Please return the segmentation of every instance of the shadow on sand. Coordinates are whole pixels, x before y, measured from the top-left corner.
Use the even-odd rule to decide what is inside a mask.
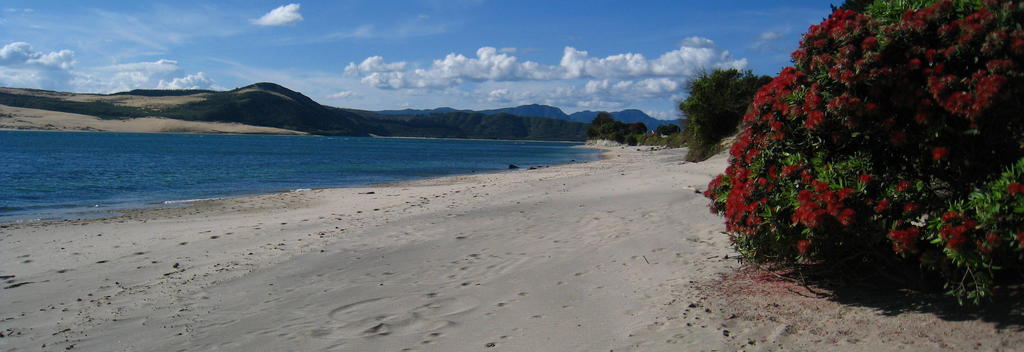
[[[827,299],[844,305],[859,306],[874,309],[885,316],[895,316],[905,313],[923,313],[932,314],[941,319],[951,321],[965,321],[976,320],[992,323],[1001,330],[1024,332],[1024,287],[1016,286],[1005,288],[996,293],[991,301],[976,305],[960,306],[954,298],[940,293],[922,293],[902,289],[855,286],[831,287],[826,294]]]

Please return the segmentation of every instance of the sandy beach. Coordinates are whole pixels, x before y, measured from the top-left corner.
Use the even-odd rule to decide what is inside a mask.
[[[114,218],[0,225],[0,277],[0,351],[615,351],[1022,350],[1024,343],[1019,305],[971,316],[951,314],[946,306],[903,303],[923,301],[915,298],[820,292],[741,266],[729,246],[722,219],[706,210],[707,200],[698,192],[727,165],[723,154],[701,163],[682,162],[685,151],[609,147],[603,160],[527,170],[441,178],[372,187],[312,190],[198,202],[185,207],[129,211]]]
[[[127,119],[118,119],[106,120],[93,116],[36,109],[0,105],[0,130],[68,131],[97,132],[158,133],[208,133],[253,134],[303,135],[307,133],[271,127],[247,125],[236,123],[189,121],[159,117],[142,117]]]

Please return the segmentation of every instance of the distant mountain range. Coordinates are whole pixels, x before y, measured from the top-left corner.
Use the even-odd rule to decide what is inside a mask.
[[[548,140],[585,140],[588,124],[539,116],[529,113],[514,114],[498,112],[446,111],[430,114],[391,114],[321,105],[304,95],[273,83],[263,82],[227,91],[189,90],[136,90],[112,94],[81,94],[30,89],[0,88],[0,104],[31,112],[23,117],[0,114],[0,123],[4,118],[28,120],[31,114],[49,111],[82,115],[86,117],[113,120],[126,120],[144,117],[159,117],[188,121],[237,123],[255,126],[272,127],[323,135],[462,138]],[[41,126],[60,130],[60,126]]]
[[[549,105],[532,104],[514,107],[484,110],[460,110],[448,107],[444,107],[433,109],[413,109],[377,111],[378,113],[388,115],[423,115],[440,114],[456,112],[479,113],[490,115],[499,114],[507,114],[519,116],[530,116],[551,118],[589,124],[597,115],[598,111],[582,111],[571,114],[567,114],[560,109]],[[628,123],[642,122],[650,129],[655,129],[661,125],[671,124],[680,125],[679,120],[659,120],[653,118],[642,111],[634,109],[628,109],[616,112],[610,112],[616,120]]]

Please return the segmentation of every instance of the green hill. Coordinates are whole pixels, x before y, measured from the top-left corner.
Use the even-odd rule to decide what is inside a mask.
[[[107,95],[70,93],[8,88],[0,89],[0,104],[11,106],[96,116],[105,119],[123,119],[153,116],[192,121],[240,123],[250,125],[281,128],[323,135],[464,138],[499,139],[571,140],[584,140],[587,124],[537,117],[524,117],[505,114],[490,115],[466,112],[448,112],[429,115],[386,115],[368,111],[336,108],[322,105],[302,94],[276,84],[263,82],[223,92],[203,90],[135,90]]]

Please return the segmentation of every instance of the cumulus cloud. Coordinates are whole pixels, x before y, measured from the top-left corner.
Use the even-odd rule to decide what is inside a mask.
[[[560,60],[553,64],[524,61],[513,55],[518,51],[508,48],[481,47],[473,56],[452,53],[432,61],[429,66],[420,67],[405,61],[390,62],[379,56],[372,56],[358,63],[349,63],[345,69],[345,76],[360,78],[361,83],[383,90],[399,90],[407,95],[438,94],[443,91],[445,96],[457,95],[468,101],[486,102],[493,105],[546,104],[569,108],[609,110],[623,108],[638,101],[674,101],[680,98],[689,80],[703,70],[718,68],[746,68],[746,59],[736,59],[709,39],[700,37],[691,37],[680,40],[678,48],[651,58],[639,53],[624,53],[601,57],[573,47],[565,47]]]
[[[75,63],[74,53],[69,50],[63,50],[46,53],[35,51],[29,43],[21,42],[14,42],[3,46],[0,50],[0,66],[25,67],[33,67],[64,70],[70,69]]]
[[[348,64],[345,69],[345,73],[349,75],[357,75],[362,72],[392,72],[405,70],[407,63],[403,62],[385,63],[383,57],[379,56],[373,56],[367,58],[359,64],[353,63]]]
[[[221,89],[205,73],[187,74],[175,60],[162,59],[149,62],[133,62],[97,67],[77,67],[74,51],[60,50],[48,52],[37,51],[27,42],[13,42],[0,47],[0,86],[4,86],[98,93],[109,93],[141,88],[182,89]]]
[[[195,74],[190,74],[183,77],[177,77],[167,81],[161,79],[157,85],[157,89],[217,89],[219,88],[214,81],[206,76],[204,72],[199,72]]]
[[[171,79],[182,72],[176,60],[161,59],[153,62],[136,62],[89,68],[76,72],[74,78],[69,84],[75,91],[109,93],[113,92],[124,91],[140,88],[153,88],[158,86],[163,79]]]
[[[556,65],[545,65],[530,61],[520,61],[517,57],[510,55],[511,50],[500,50],[493,47],[483,47],[477,50],[475,57],[468,57],[461,54],[451,53],[440,59],[434,60],[428,68],[406,69],[412,65],[404,61],[386,62],[379,56],[369,57],[359,64],[349,63],[344,71],[349,75],[361,77],[362,83],[381,89],[436,88],[452,87],[466,82],[503,81],[548,81],[586,79],[629,81],[649,91],[664,91],[677,88],[696,73],[703,69],[720,67],[725,68],[744,68],[747,63],[745,59],[732,59],[730,52],[719,49],[710,39],[694,37],[682,40],[679,48],[665,53],[656,58],[650,59],[641,54],[627,53],[602,57],[592,57],[588,52],[571,47],[565,47],[560,62]]]
[[[252,21],[253,24],[261,26],[279,26],[292,24],[303,20],[302,16],[299,12],[300,4],[291,4],[283,5],[272,10],[261,17]]]
[[[44,52],[36,51],[29,43],[21,42],[15,42],[4,45],[0,50],[0,85],[47,89],[63,89],[63,84],[70,80],[72,76],[71,70],[76,63],[74,52],[67,50]]]

